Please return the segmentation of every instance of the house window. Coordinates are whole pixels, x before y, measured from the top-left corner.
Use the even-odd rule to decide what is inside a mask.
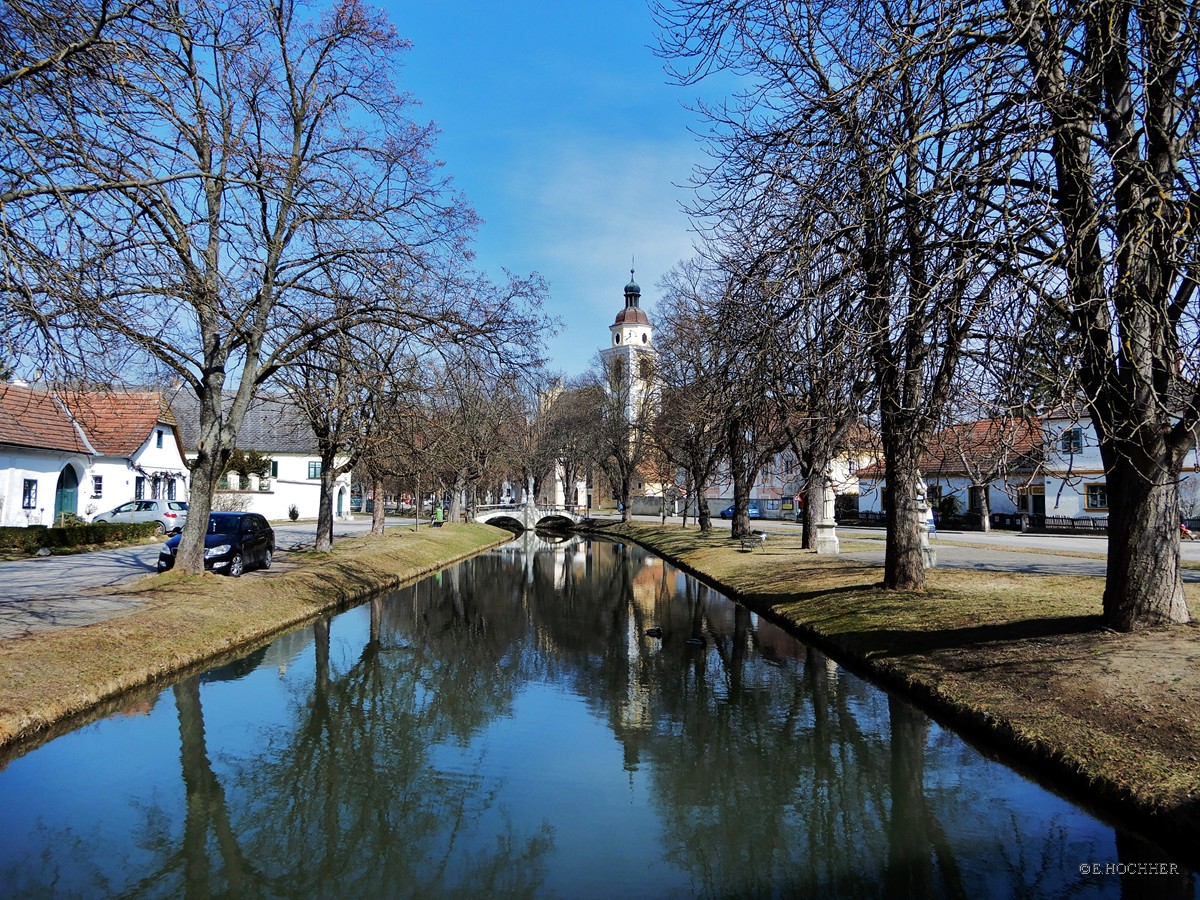
[[[270,477],[274,479],[274,478],[278,478],[278,462],[275,460],[271,460],[270,465]]]
[[[942,498],[942,485],[929,485],[927,491],[927,501],[930,506],[937,506],[940,502]]]
[[[137,476],[135,479],[135,487],[134,491],[136,500],[144,499],[145,495],[145,478],[141,476]]]
[[[321,463],[318,461],[315,462],[311,461],[308,464],[308,479],[319,479],[321,476]]]
[[[984,486],[972,486],[969,491],[968,498],[968,507],[970,512],[975,513],[983,513],[986,504],[988,487]]]
[[[101,498],[103,495],[103,477],[100,475],[93,475],[92,478],[93,483],[92,494],[92,498]]]
[[[35,509],[37,501],[37,481],[34,479],[23,479],[22,506],[23,509]]]
[[[1090,511],[1107,511],[1109,507],[1107,495],[1107,489],[1106,484],[1088,484],[1086,491],[1086,509]]]
[[[847,464],[848,474],[853,475],[858,472],[859,464],[857,459],[849,459]]]
[[[156,448],[162,449],[164,445],[164,434],[162,430],[158,430],[156,434]]]
[[[166,481],[166,499],[171,500],[176,499],[176,483],[174,478],[168,478]]]
[[[1076,454],[1081,453],[1083,448],[1082,433],[1082,429],[1078,427],[1066,430],[1061,434],[1060,443],[1061,452],[1068,454]]]

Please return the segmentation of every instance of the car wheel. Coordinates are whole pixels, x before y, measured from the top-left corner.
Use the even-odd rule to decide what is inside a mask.
[[[273,555],[272,550],[268,549],[264,553],[261,566],[264,570],[270,569],[273,561]]]
[[[157,532],[160,536],[166,534],[166,529],[165,524],[161,522],[156,522]]]
[[[230,560],[228,568],[228,574],[232,577],[240,577],[244,571],[244,562],[241,553],[235,553]]]

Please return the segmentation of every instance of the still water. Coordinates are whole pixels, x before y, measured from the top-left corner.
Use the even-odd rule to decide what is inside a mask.
[[[1136,889],[1180,897],[1197,894],[1191,873],[1125,880],[1104,867],[1165,858],[987,758],[922,715],[640,548],[580,539],[542,549],[527,540],[469,560],[455,568],[284,637],[242,661],[190,678],[9,762],[0,773],[0,895],[7,897],[685,897],[775,896],[862,897],[1119,897]]]

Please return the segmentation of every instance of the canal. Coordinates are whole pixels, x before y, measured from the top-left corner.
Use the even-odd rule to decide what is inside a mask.
[[[9,761],[0,774],[0,897],[867,897],[1047,897],[1198,896],[1194,875],[1142,841],[1105,823],[984,755],[909,705],[846,671],[776,627],[638,547],[576,538],[551,546],[526,538],[291,634],[239,661],[131,699],[127,707]],[[1135,877],[1118,874],[1131,864],[1154,864],[1167,874]]]

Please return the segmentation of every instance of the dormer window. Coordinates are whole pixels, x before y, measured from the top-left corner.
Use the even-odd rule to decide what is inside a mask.
[[[162,449],[164,444],[164,434],[162,430],[157,430],[156,435],[156,448]]]

